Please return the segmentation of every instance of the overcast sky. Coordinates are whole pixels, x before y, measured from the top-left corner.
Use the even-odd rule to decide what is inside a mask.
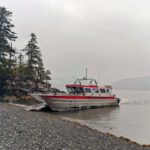
[[[102,83],[111,83],[120,79],[141,76],[150,75],[150,0],[0,0],[0,6],[4,6],[9,10],[13,12],[13,23],[15,26],[14,30],[17,34],[18,38],[14,44],[18,49],[23,48],[29,39],[30,32],[34,32],[37,36],[38,40],[43,56],[44,61],[46,68],[51,70],[52,74],[52,86],[63,87],[64,84],[73,82],[78,77],[83,77],[85,74],[85,68],[88,68],[88,73],[89,77],[94,77]]]

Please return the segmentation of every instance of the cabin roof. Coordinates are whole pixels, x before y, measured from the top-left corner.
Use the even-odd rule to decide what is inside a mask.
[[[100,86],[97,88],[102,89],[112,89],[112,86],[110,85],[102,85],[104,86]]]
[[[76,87],[89,88],[98,88],[98,86],[94,85],[85,85],[73,84],[68,84],[70,85],[66,85],[66,87]]]

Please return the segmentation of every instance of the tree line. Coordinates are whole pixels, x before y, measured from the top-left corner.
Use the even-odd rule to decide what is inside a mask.
[[[13,47],[13,44],[16,40],[18,38],[16,34],[12,29],[14,28],[11,17],[12,17],[12,12],[7,10],[5,7],[0,7],[0,95],[8,94],[17,94],[21,92],[30,92],[39,91],[40,87],[44,87],[48,88],[50,85],[49,80],[51,80],[50,74],[51,75],[50,71],[44,68],[42,56],[40,48],[38,46],[37,38],[35,34],[33,33],[30,34],[30,38],[25,47],[20,50],[17,49]]]

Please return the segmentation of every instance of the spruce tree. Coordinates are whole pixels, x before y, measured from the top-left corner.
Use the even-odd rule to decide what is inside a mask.
[[[45,78],[46,83],[47,85],[50,79],[51,81],[51,76],[50,78],[51,72],[48,70],[46,70],[45,73],[44,79]]]
[[[26,54],[28,58],[26,66],[27,71],[27,75],[31,80],[35,81],[36,79],[36,73],[38,62],[39,51],[39,47],[37,45],[37,39],[35,34],[33,33],[30,34],[31,38],[28,43],[24,50],[22,51],[25,51],[25,55]]]
[[[13,57],[15,54],[15,50],[12,46],[12,41],[15,41],[16,37],[17,38],[15,33],[12,30],[12,29],[14,26],[11,22],[12,12],[8,11],[7,11],[5,7],[0,7],[0,71],[4,72],[5,71],[10,71],[12,65],[13,66],[14,64]]]
[[[20,53],[18,57],[18,72],[20,75],[24,75],[25,74],[25,70],[24,57],[20,51]]]
[[[45,69],[43,63],[42,55],[40,49],[37,45],[38,44],[37,41],[36,35],[33,33],[30,34],[31,38],[28,43],[27,46],[22,50],[26,52],[25,53],[27,57],[26,69],[26,73],[24,73],[30,80],[34,82],[36,86],[35,90],[37,91],[38,89],[38,84],[40,83],[44,84],[42,83],[48,83],[48,82],[51,78],[50,79],[50,74],[51,74],[49,70],[45,71]],[[21,63],[21,60],[20,61]]]
[[[40,50],[39,51],[38,56],[38,60],[37,73],[37,78],[38,82],[42,83],[43,81],[44,83],[44,79],[45,69],[44,68],[42,56]]]
[[[17,38],[15,33],[12,30],[12,29],[14,26],[11,22],[12,12],[8,11],[7,10],[5,7],[0,7],[0,94],[4,94],[7,90],[7,86],[6,82],[7,80],[11,80],[11,76],[13,71],[12,70],[13,67],[15,62],[14,60],[14,56],[16,51],[12,46],[12,41],[15,41],[16,37]]]

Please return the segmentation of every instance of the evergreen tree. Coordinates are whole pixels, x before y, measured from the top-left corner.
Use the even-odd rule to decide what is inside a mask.
[[[37,39],[35,34],[33,33],[30,34],[31,38],[28,43],[25,49],[22,50],[25,51],[26,56],[27,54],[28,60],[26,65],[27,73],[27,74],[30,79],[35,81],[36,79],[36,73],[38,61],[39,51],[39,47],[37,45]]]
[[[23,60],[24,58],[21,52],[20,53],[18,57],[19,65],[20,66],[24,65],[23,64]]]
[[[42,83],[43,81],[44,83],[44,77],[45,69],[44,68],[42,56],[40,51],[39,49],[38,57],[38,61],[37,66],[38,64],[37,69],[37,81]]]
[[[14,61],[12,59],[15,54],[15,49],[13,49],[12,45],[12,41],[15,41],[16,37],[17,38],[15,33],[12,30],[12,28],[15,26],[11,23],[11,19],[12,13],[13,12],[7,11],[5,7],[0,7],[0,71],[4,72],[5,71],[10,71],[11,67],[12,66],[14,65]]]
[[[35,34],[33,33],[30,34],[31,38],[28,43],[26,47],[23,51],[25,51],[26,56],[27,54],[28,60],[26,66],[27,70],[27,74],[29,78],[35,82],[36,84],[40,83],[44,83],[46,80],[46,82],[51,79],[50,76],[50,71],[45,71],[43,63],[43,61],[40,49],[37,45],[37,39]]]
[[[16,51],[12,46],[12,42],[11,45],[9,49],[8,50],[8,72],[10,75],[15,72],[14,68],[15,70],[17,63],[16,55]]]
[[[15,41],[16,37],[17,38],[15,33],[12,30],[12,29],[14,26],[11,22],[12,12],[8,11],[7,11],[5,7],[0,7],[0,94],[4,94],[5,89],[7,92],[7,86],[6,82],[7,80],[11,80],[11,76],[12,70],[11,70],[15,64],[14,57],[16,51],[15,50],[12,46],[12,41]]]
[[[30,34],[31,38],[27,44],[24,50],[23,50],[27,56],[27,63],[25,63],[23,54],[21,52],[18,57],[17,59],[16,54],[16,49],[12,47],[12,42],[16,40],[17,37],[15,32],[11,31],[14,26],[11,22],[12,12],[8,11],[5,7],[0,7],[0,95],[9,94],[14,94],[13,91],[16,87],[19,89],[21,89],[20,85],[26,85],[26,81],[30,78],[30,83],[32,82],[34,85],[36,82],[36,86],[38,89],[38,83],[42,83],[46,82],[48,86],[48,82],[51,78],[50,77],[50,71],[45,71],[42,57],[41,52],[38,46],[36,35],[33,33]],[[32,87],[28,87],[29,91],[32,91]],[[23,80],[20,81],[21,77]],[[18,66],[17,64],[18,61]]]
[[[25,74],[25,70],[26,70],[24,62],[24,57],[20,51],[20,53],[18,57],[18,73],[22,75]]]
[[[45,76],[44,77],[47,84],[48,84],[48,81],[51,80],[51,76],[50,78],[51,72],[48,70],[45,71]]]

